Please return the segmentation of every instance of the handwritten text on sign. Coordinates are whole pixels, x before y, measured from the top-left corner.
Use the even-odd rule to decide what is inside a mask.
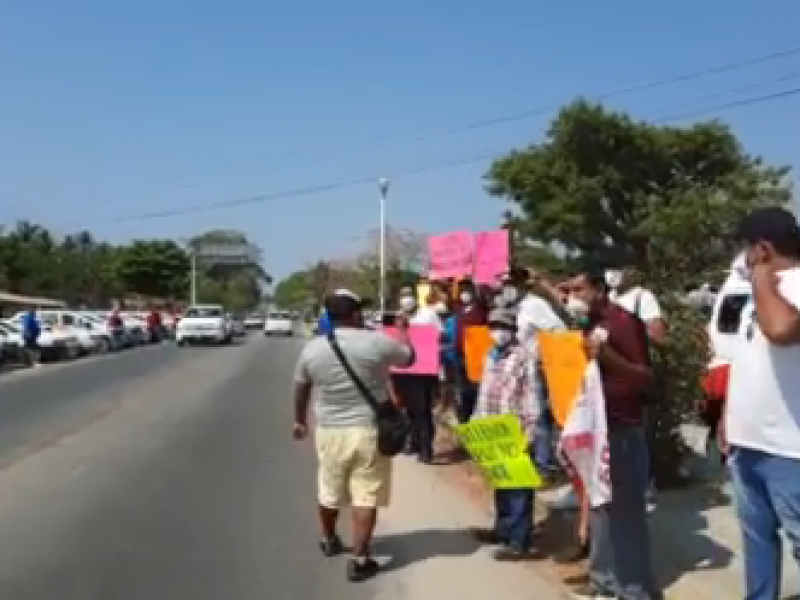
[[[459,438],[494,489],[536,488],[542,486],[542,481],[531,460],[527,450],[527,443],[522,432],[518,418],[514,415],[499,415],[472,419],[469,423],[457,426],[456,431]]]
[[[500,275],[508,271],[509,261],[509,232],[505,229],[496,231],[482,232],[475,234],[474,242],[475,252],[475,264],[474,279],[479,283],[496,284]]]
[[[415,353],[415,361],[412,366],[404,369],[398,368],[392,368],[393,373],[425,375],[439,375],[440,367],[440,333],[437,327],[430,325],[410,325],[409,334]],[[387,327],[384,332],[391,337],[397,338],[396,328]]]
[[[428,243],[430,258],[430,278],[435,280],[442,279],[457,278],[473,274],[473,233],[463,231],[428,237]]]

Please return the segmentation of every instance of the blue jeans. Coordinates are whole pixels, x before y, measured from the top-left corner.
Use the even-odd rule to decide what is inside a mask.
[[[620,426],[609,430],[609,446],[612,499],[609,504],[592,509],[590,516],[590,547],[589,568],[591,581],[598,588],[623,600],[651,600],[661,597],[656,586],[652,568],[646,498],[649,475],[649,461],[647,444],[643,427]]]
[[[533,444],[533,459],[538,468],[545,471],[553,471],[559,468],[555,461],[554,442],[556,425],[551,410],[546,406],[542,410],[535,424],[535,434]]]
[[[759,451],[740,447],[733,447],[728,462],[735,487],[737,511],[743,535],[746,589],[745,600],[777,600],[780,596],[782,556],[782,546],[779,530],[784,530],[791,544],[794,558],[800,563],[800,460],[776,456]]]
[[[495,489],[495,508],[496,512],[495,531],[500,539],[508,546],[518,551],[525,552],[530,549],[533,525],[534,509],[534,490],[529,488],[522,489]]]

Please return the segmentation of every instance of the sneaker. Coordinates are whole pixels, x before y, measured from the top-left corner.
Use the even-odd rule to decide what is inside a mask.
[[[344,546],[341,540],[338,536],[334,535],[334,536],[320,541],[320,548],[323,554],[327,557],[333,557],[341,554],[344,550]]]
[[[361,559],[357,558],[349,559],[347,566],[347,579],[351,582],[362,582],[375,576],[380,571],[380,565],[374,559],[370,558]]]
[[[573,600],[616,600],[616,596],[598,588],[598,587],[588,582],[587,584],[576,587],[571,591],[570,596]]]

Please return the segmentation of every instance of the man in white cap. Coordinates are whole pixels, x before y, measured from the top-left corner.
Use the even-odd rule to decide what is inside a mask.
[[[322,536],[320,547],[325,556],[335,556],[345,549],[336,532],[339,511],[349,504],[353,509],[353,557],[348,563],[347,577],[352,581],[364,581],[379,571],[379,564],[371,558],[370,547],[379,508],[388,505],[391,459],[378,451],[378,432],[374,410],[336,353],[328,337],[320,336],[309,342],[302,352],[295,371],[295,417],[293,432],[295,439],[302,440],[308,436],[308,409],[314,388],[318,390],[315,407],[316,425],[316,444],[319,464],[318,483],[318,504]],[[325,300],[325,307],[336,341],[353,372],[377,402],[388,402],[389,372],[391,367],[408,367],[414,362],[414,352],[407,334],[407,321],[401,317],[397,323],[399,337],[396,341],[383,333],[364,329],[361,298],[347,290],[338,290]]]

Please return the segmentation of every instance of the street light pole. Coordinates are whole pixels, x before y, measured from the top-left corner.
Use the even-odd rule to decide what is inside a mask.
[[[379,179],[380,201],[380,226],[379,259],[380,277],[379,282],[380,312],[382,316],[385,313],[386,305],[386,203],[389,187],[389,180],[385,178]]]
[[[194,248],[190,247],[189,249],[190,253],[190,304],[194,306],[197,302],[197,265],[196,252]]]

